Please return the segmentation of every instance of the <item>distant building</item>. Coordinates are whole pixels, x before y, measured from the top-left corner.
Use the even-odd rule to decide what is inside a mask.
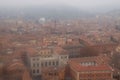
[[[46,20],[44,17],[42,19],[41,17],[38,21],[40,22],[38,23],[44,24]]]
[[[70,69],[70,75],[73,80],[113,80],[113,77],[112,68],[108,65],[102,63],[98,63],[101,62],[96,60],[98,60],[96,56],[96,58],[94,57],[95,58],[91,57],[92,58],[89,57],[87,58],[80,58],[72,59],[69,61]]]

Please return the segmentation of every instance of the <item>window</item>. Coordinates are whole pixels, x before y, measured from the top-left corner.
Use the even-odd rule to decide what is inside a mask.
[[[52,74],[53,73],[49,73],[50,77]]]
[[[51,64],[51,62],[49,62],[49,67]]]
[[[35,69],[34,68],[32,72],[35,73]]]
[[[46,55],[46,51],[44,51],[45,56]]]
[[[68,56],[65,56],[65,60],[67,57]]]
[[[55,65],[55,62],[53,60],[53,65]]]
[[[43,53],[41,50],[41,55]]]
[[[39,58],[37,58],[37,61],[39,61]]]
[[[58,65],[58,61],[56,61],[56,65]]]
[[[43,63],[41,63],[42,68],[43,67]]]
[[[47,62],[45,62],[45,66],[47,67]]]
[[[35,61],[35,58],[31,59],[34,61]]]
[[[35,63],[33,63],[33,67],[35,67]]]
[[[37,69],[37,73],[39,73],[39,69]]]
[[[37,63],[37,67],[39,67],[39,63]]]
[[[57,74],[58,73],[54,73],[55,77]]]

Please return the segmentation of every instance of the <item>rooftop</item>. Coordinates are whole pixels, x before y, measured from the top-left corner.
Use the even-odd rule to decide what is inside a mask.
[[[112,71],[112,68],[107,64],[98,63],[101,62],[96,60],[99,60],[99,57],[86,57],[84,58],[78,58],[72,59],[69,61],[70,67],[73,67],[71,68],[75,70],[76,71],[80,71],[78,72],[85,71]],[[84,64],[85,65],[82,64],[83,62]]]

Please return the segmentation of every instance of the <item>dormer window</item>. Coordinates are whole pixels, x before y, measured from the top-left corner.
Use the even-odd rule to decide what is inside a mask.
[[[92,62],[81,62],[80,64],[83,66],[96,66],[98,64],[94,61],[90,61]]]

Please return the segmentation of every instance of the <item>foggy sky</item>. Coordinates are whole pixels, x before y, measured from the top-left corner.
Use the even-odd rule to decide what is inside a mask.
[[[0,0],[0,7],[11,7],[9,6],[18,7],[32,6],[39,5],[47,5],[45,4],[50,5],[51,4],[52,5],[56,5],[60,4],[67,5],[75,6],[75,7],[88,9],[89,8],[104,7],[120,7],[119,4],[120,6],[120,0]]]

